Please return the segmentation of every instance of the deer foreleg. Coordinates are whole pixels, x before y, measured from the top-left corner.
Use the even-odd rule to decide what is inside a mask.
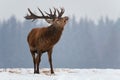
[[[48,51],[48,58],[51,70],[51,74],[55,74],[54,73],[52,62],[52,49],[51,49],[49,50]]]
[[[36,67],[35,56],[35,52],[30,50],[33,60],[34,68],[34,74],[36,71]]]
[[[41,61],[41,54],[42,54],[39,50],[36,57],[36,72],[34,73],[39,73],[39,65]]]

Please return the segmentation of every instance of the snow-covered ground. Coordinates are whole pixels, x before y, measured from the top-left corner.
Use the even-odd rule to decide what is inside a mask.
[[[60,68],[60,69],[58,68],[54,69],[55,73],[54,75],[51,75],[49,71],[49,69],[40,69],[40,74],[33,74],[33,69],[16,68],[11,69],[7,68],[8,69],[0,69],[0,80],[120,80],[120,69],[68,69]]]

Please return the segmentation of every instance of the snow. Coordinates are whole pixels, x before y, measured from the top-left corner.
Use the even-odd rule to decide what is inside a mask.
[[[25,68],[27,69],[23,68],[8,68],[6,69],[0,69],[0,80],[120,80],[120,69],[72,69],[62,68],[58,68],[54,69],[55,73],[54,75],[51,75],[49,71],[50,70],[46,68],[40,69],[40,74],[35,74],[33,73],[33,69]]]

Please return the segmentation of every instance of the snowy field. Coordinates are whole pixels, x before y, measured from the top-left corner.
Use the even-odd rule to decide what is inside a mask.
[[[33,69],[16,68],[11,69],[7,68],[8,69],[0,69],[0,80],[120,80],[120,70],[118,69],[66,69],[62,68],[64,69],[60,68],[60,69],[58,68],[54,69],[55,73],[54,75],[51,75],[49,71],[49,69],[42,69],[40,70],[40,74],[33,74]]]

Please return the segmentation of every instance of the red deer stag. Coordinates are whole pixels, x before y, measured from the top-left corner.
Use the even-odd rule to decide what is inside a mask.
[[[39,66],[41,59],[42,54],[45,52],[49,53],[48,54],[48,58],[51,70],[51,74],[54,74],[54,72],[52,64],[52,52],[54,45],[58,42],[60,38],[65,25],[68,20],[68,19],[67,15],[66,17],[62,17],[62,14],[63,16],[65,10],[63,9],[65,8],[60,8],[60,10],[59,10],[55,8],[54,7],[54,11],[53,13],[51,9],[50,8],[50,13],[45,12],[46,15],[44,15],[44,14],[38,7],[38,9],[40,12],[42,16],[39,16],[35,14],[28,8],[28,10],[30,14],[29,16],[28,13],[25,17],[25,19],[31,20],[32,18],[32,20],[39,19],[45,19],[48,23],[52,24],[51,25],[47,27],[37,28],[32,29],[27,38],[28,43],[29,45],[30,51],[32,55],[34,66],[34,73],[39,73]],[[58,14],[55,13],[57,12]]]

